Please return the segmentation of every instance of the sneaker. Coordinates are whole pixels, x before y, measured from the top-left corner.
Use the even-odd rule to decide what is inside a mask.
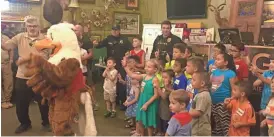
[[[15,134],[19,134],[27,131],[33,127],[30,125],[21,125],[18,127],[17,128],[15,131]]]
[[[112,118],[116,117],[116,113],[117,112],[113,111],[112,110],[110,118],[111,117]]]
[[[99,109],[99,105],[97,103],[93,105],[93,109],[94,111],[98,111]]]
[[[47,125],[43,125],[42,127],[42,131],[48,132],[52,132],[51,126],[48,124]]]
[[[5,109],[6,109],[10,108],[8,104],[5,102],[1,104],[1,107]]]
[[[104,115],[106,118],[111,116],[112,113],[109,111],[107,111]]]
[[[6,102],[9,107],[9,108],[13,107],[13,104],[10,102]]]

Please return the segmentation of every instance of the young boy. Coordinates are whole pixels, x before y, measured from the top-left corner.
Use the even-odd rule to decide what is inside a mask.
[[[262,110],[266,109],[267,103],[268,102],[271,95],[272,94],[270,85],[271,83],[271,78],[274,77],[274,60],[271,60],[269,67],[269,70],[263,72],[265,73],[261,74],[255,66],[252,66],[251,69],[252,73],[259,78],[253,83],[254,88],[255,87],[260,86],[262,83],[263,85],[263,87],[261,100],[260,109]],[[262,129],[261,130],[261,135],[264,136],[266,135],[266,129],[264,128]],[[260,121],[261,121],[266,118],[263,116],[262,116],[260,117]]]
[[[169,97],[170,103],[170,105],[169,106],[172,113],[175,113],[170,120],[168,124],[169,124],[166,132],[165,136],[190,136],[191,134],[191,120],[192,120],[191,116],[186,109],[187,106],[189,102],[189,98],[187,93],[183,90],[174,90],[176,91],[172,91]]]
[[[235,85],[232,90],[234,97],[230,98],[226,98],[224,101],[224,105],[227,109],[231,111],[231,121],[228,135],[231,136],[250,136],[250,127],[256,124],[255,113],[255,112],[251,104],[248,100],[248,95],[249,95],[252,88],[248,82],[244,81],[238,81]]]
[[[184,57],[184,55],[187,45],[184,43],[176,43],[178,44],[174,44],[173,49],[173,60],[170,61],[165,64],[165,70],[172,69],[176,59],[179,59]]]
[[[116,90],[117,76],[118,72],[115,68],[116,63],[114,59],[110,57],[110,58],[107,59],[107,66],[104,72],[103,73],[103,77],[105,78],[103,87],[104,91],[104,99],[106,103],[107,109],[107,111],[104,116],[107,117],[112,117],[112,118],[116,116]]]
[[[203,59],[202,59],[198,57],[192,57],[187,60],[186,73],[187,73],[191,76],[196,72],[203,72],[204,70],[204,63]],[[193,98],[194,98],[198,91],[194,89],[191,83],[192,79],[193,78],[191,78],[187,80],[187,84],[186,91],[187,92],[189,93],[190,101],[189,105],[188,105],[187,109],[190,110]]]
[[[213,59],[209,60],[207,64],[206,69],[208,72],[211,72],[217,68],[214,66],[215,61],[215,57],[216,58],[218,54],[223,53],[227,52],[226,51],[226,47],[222,44],[218,43],[220,44],[215,45],[213,49]]]
[[[175,77],[173,83],[173,88],[174,90],[183,89],[185,90],[187,85],[187,79],[184,74],[184,72],[186,65],[187,62],[186,59],[180,58],[182,59],[176,59],[173,67],[173,70],[175,74]]]
[[[192,76],[192,85],[194,89],[198,90],[198,92],[194,98],[193,101],[192,106],[189,112],[193,119],[192,120],[192,130],[191,132],[192,136],[211,136],[211,107],[212,103],[211,98],[209,91],[210,85],[210,78],[207,72],[195,72]]]
[[[232,56],[234,60],[235,66],[236,66],[237,76],[238,80],[242,80],[247,81],[248,79],[248,75],[249,69],[248,71],[248,66],[245,61],[241,58],[241,52],[243,52],[245,48],[243,43],[235,43],[237,44],[232,44],[230,49],[230,53]]]

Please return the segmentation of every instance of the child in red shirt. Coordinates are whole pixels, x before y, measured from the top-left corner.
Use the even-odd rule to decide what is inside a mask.
[[[145,51],[141,49],[142,39],[141,37],[134,37],[133,40],[133,48],[130,52],[131,57],[132,56],[135,55],[139,57],[140,61],[139,59],[139,64],[136,65],[136,67],[140,68],[144,68],[145,64]]]
[[[241,52],[243,52],[245,48],[243,43],[235,43],[237,44],[232,44],[231,48],[230,49],[230,53],[233,57],[236,68],[238,81],[239,80],[242,80],[247,81],[248,79],[248,75],[249,69],[248,71],[248,66],[245,61],[241,58]]]
[[[231,111],[231,119],[228,136],[250,136],[250,127],[256,124],[255,113],[255,112],[251,104],[248,100],[248,96],[250,92],[252,89],[251,85],[246,81],[238,81],[232,90],[234,96],[230,98],[226,98],[224,101],[224,104],[227,109]]]

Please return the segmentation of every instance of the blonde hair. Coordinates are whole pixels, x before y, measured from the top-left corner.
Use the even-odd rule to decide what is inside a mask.
[[[173,99],[181,104],[183,104],[183,103],[187,106],[188,106],[190,99],[188,93],[184,90],[183,89],[179,89],[179,90],[172,91],[170,95],[171,96],[169,97]]]
[[[34,16],[30,15],[28,17],[27,15],[24,19],[25,25],[32,24],[32,25],[36,25],[40,26],[40,23],[38,18]]]
[[[153,63],[154,67],[158,70],[160,70],[160,66],[157,60],[155,59],[149,59],[151,60],[147,60],[146,62],[150,62]]]

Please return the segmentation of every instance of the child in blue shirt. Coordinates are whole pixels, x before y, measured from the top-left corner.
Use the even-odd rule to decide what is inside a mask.
[[[251,70],[254,75],[258,77],[258,78],[253,84],[254,87],[256,87],[262,84],[263,84],[263,89],[262,94],[260,107],[262,111],[263,110],[266,109],[267,104],[272,93],[270,85],[271,84],[271,80],[274,76],[274,60],[271,60],[269,67],[269,70],[265,71],[262,75],[255,66],[251,67]],[[266,130],[261,129],[261,135],[264,136],[268,134],[264,133],[264,131]],[[265,117],[263,116],[261,116],[260,118],[261,122]]]
[[[221,53],[225,53],[226,51],[226,47],[222,44],[218,43],[220,44],[215,45],[213,49],[213,59],[209,60],[206,67],[207,72],[213,72],[211,71],[216,69],[216,68],[215,64],[214,66],[215,60],[217,55]]]
[[[186,73],[190,74],[191,76],[196,72],[202,72],[206,71],[204,69],[204,63],[203,59],[202,59],[198,57],[193,57],[187,60]],[[187,84],[186,91],[189,95],[190,99],[189,105],[187,106],[187,110],[189,111],[191,107],[192,101],[197,93],[198,91],[193,88],[191,83],[192,79],[191,77],[189,80],[188,78]]]
[[[174,64],[173,69],[174,73],[176,74],[173,82],[173,88],[174,90],[183,89],[185,90],[187,85],[187,79],[185,75],[184,76],[184,72],[186,65],[187,62],[186,59],[180,58],[181,59],[176,59]]]
[[[229,98],[231,97],[231,93],[232,87],[235,82],[236,78],[236,68],[233,59],[234,58],[226,53],[221,53],[216,56],[215,65],[217,69],[212,72],[211,77],[212,89],[211,87],[212,108],[212,118],[214,122],[212,124],[215,126],[212,126],[212,136],[226,136],[228,135],[230,120],[230,113],[223,107],[225,98]]]

